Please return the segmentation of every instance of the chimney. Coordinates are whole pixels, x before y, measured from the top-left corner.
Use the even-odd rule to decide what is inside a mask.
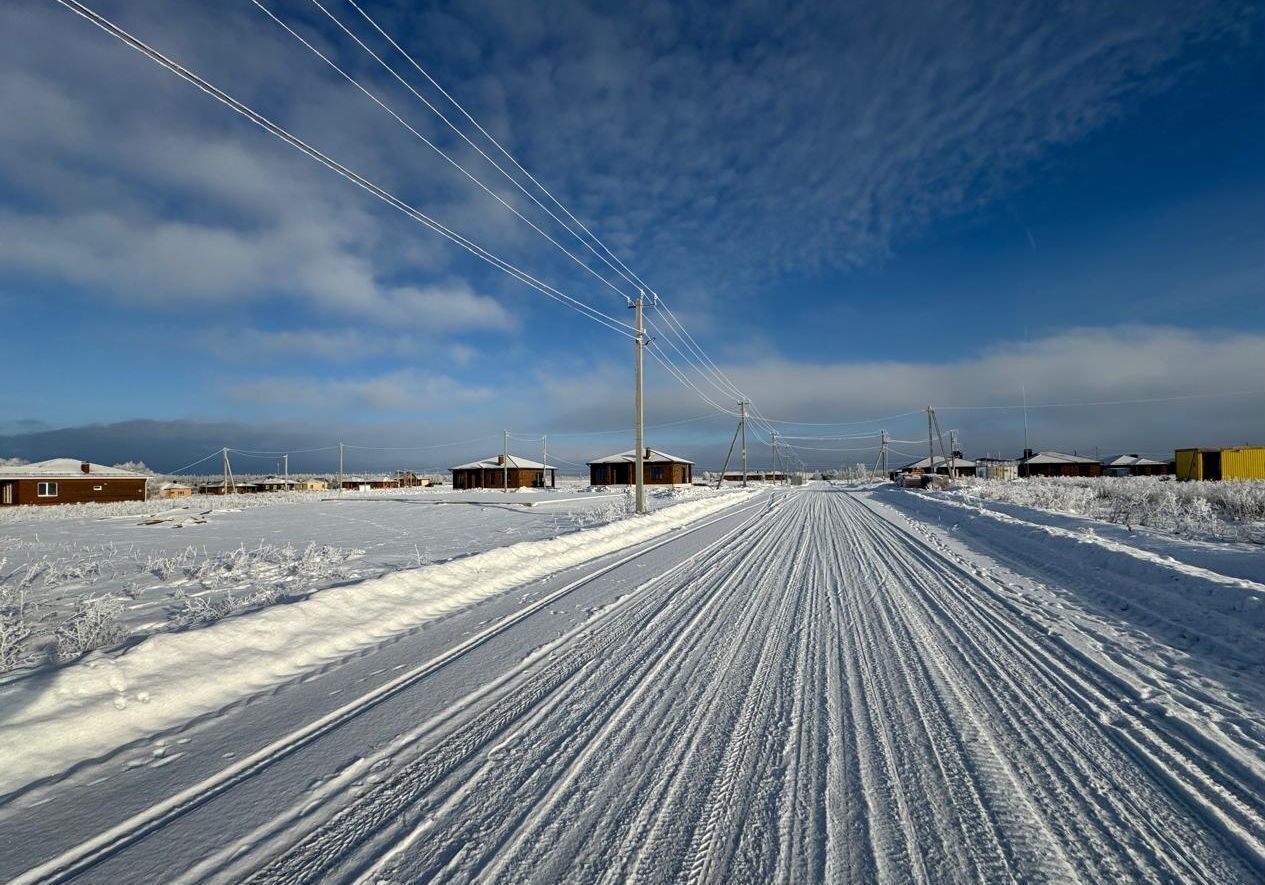
[[[81,471],[85,474],[89,474],[91,470],[91,464],[88,462],[81,462]]]
[[[505,456],[502,454],[497,454],[497,465],[504,465],[505,461]]]
[[[646,448],[644,456],[644,460],[649,460],[652,456],[652,451],[650,448]]]

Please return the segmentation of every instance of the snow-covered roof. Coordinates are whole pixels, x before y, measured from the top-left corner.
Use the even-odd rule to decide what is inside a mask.
[[[180,482],[165,482],[161,484],[160,489],[164,490],[179,489],[191,489],[191,486]]]
[[[1088,464],[1097,463],[1096,459],[1080,456],[1057,452],[1049,452],[1043,451],[1021,461],[1024,464]]]
[[[514,455],[509,455],[504,464],[497,459],[501,456],[496,456],[452,467],[451,470],[487,469],[501,469],[507,467],[514,469],[555,469],[553,465],[547,465]]]
[[[933,463],[937,469],[945,464],[943,456],[937,456],[933,459],[925,458],[907,465],[901,469],[910,470],[917,468],[922,469],[928,469],[929,463]],[[952,458],[952,466],[956,469],[971,469],[977,466],[975,461],[957,457]]]
[[[147,479],[146,475],[130,470],[102,465],[71,458],[57,458],[40,462],[17,466],[0,467],[0,479],[38,478],[43,479],[87,479],[105,477],[136,479]],[[82,468],[87,462],[89,469],[85,474]]]
[[[1104,466],[1111,467],[1156,466],[1164,466],[1162,462],[1132,454],[1126,454],[1104,462]]]
[[[660,450],[646,449],[647,455],[643,459],[643,463],[671,463],[694,464],[690,461],[671,455]],[[636,459],[636,449],[593,460],[587,463],[590,464],[633,463]]]

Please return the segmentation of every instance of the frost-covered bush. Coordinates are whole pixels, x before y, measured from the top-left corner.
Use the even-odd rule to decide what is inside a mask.
[[[124,602],[122,598],[110,595],[95,595],[89,594],[76,601],[75,608],[70,617],[59,626],[55,634],[58,659],[68,660],[90,651],[113,644],[124,638],[126,632],[120,622]]]
[[[27,603],[25,590],[0,587],[0,673],[6,672],[27,663],[27,641],[32,635],[32,613]],[[1,567],[4,560],[0,560]]]
[[[1038,478],[1016,481],[964,479],[962,495],[970,497],[1102,519],[1128,526],[1148,526],[1194,537],[1265,542],[1265,481],[1179,482],[1153,477],[1101,477],[1097,478]]]

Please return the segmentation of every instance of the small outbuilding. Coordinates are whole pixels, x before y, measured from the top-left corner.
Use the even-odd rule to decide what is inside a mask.
[[[191,496],[193,492],[193,488],[186,484],[178,482],[166,482],[160,485],[158,497],[165,499],[170,499],[187,497]]]
[[[538,488],[556,488],[556,467],[517,456],[500,454],[489,458],[452,467],[454,490],[473,489]]]
[[[1035,453],[1028,450],[1019,464],[1019,475],[1024,478],[1031,477],[1098,477],[1102,475],[1102,465],[1099,461],[1074,454],[1044,451]]]
[[[980,478],[1005,481],[1015,480],[1019,477],[1018,462],[1008,459],[982,458],[976,460],[976,468],[975,477]]]
[[[1134,454],[1126,454],[1103,461],[1104,474],[1112,477],[1135,476],[1161,476],[1170,473],[1168,464]]]
[[[58,458],[32,464],[0,468],[0,506],[19,505],[48,505],[72,503],[109,503],[123,501],[142,501],[147,499],[147,476],[133,471],[69,458]]]
[[[657,485],[691,485],[693,481],[693,462],[647,447],[643,456],[643,483]],[[590,484],[596,486],[635,485],[636,450],[634,449],[587,462],[590,469]]]
[[[1243,446],[1241,447],[1176,449],[1175,454],[1177,480],[1232,480],[1265,479],[1265,446]]]

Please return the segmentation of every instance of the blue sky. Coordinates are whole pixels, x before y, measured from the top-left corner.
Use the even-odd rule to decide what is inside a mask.
[[[1076,3],[866,5],[746,3],[720,10],[703,4],[483,3],[364,5],[529,169],[665,298],[720,366],[773,419],[852,422],[938,404],[970,453],[1019,449],[1022,418],[1012,411],[951,408],[1017,403],[1103,402],[1265,389],[1265,62],[1259,4],[1158,2],[1130,11]],[[496,272],[276,141],[54,3],[20,0],[0,10],[0,300],[10,333],[0,354],[0,456],[138,458],[169,469],[226,443],[252,449],[319,447],[338,437],[399,449],[488,436],[487,443],[362,455],[366,464],[437,466],[494,451],[501,428],[554,434],[557,454],[577,461],[628,445],[617,432],[629,424],[631,343]],[[247,1],[220,4],[98,1],[92,7],[369,178],[567,293],[625,319],[622,300],[455,171]],[[1265,442],[1265,395],[1031,411],[1032,442],[1043,448],[1162,451],[1183,444]],[[560,241],[568,236],[504,184],[306,0],[271,0],[264,4]],[[651,442],[708,464],[723,457],[733,420],[721,416],[657,430]],[[650,361],[648,422],[666,425],[713,409]],[[841,443],[802,441],[806,462],[853,459]],[[325,7],[386,54],[352,7],[338,0]],[[897,435],[917,435],[917,416],[888,423]],[[830,435],[830,428],[782,426],[784,434]],[[840,427],[835,433],[877,430],[878,422]]]

